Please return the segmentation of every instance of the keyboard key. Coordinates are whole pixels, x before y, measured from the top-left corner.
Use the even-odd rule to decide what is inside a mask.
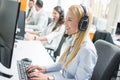
[[[26,70],[26,66],[31,65],[31,62],[22,61],[21,59],[21,61],[17,61],[17,65],[19,77],[20,80],[28,80],[27,71]]]

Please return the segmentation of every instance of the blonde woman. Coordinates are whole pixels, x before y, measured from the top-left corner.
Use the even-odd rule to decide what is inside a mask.
[[[29,73],[28,76],[30,79],[31,80],[90,80],[92,75],[92,73],[96,64],[97,60],[97,55],[96,50],[94,46],[94,45],[90,39],[88,35],[88,31],[91,23],[91,15],[90,11],[86,9],[86,8],[81,5],[72,5],[68,10],[65,22],[66,30],[66,34],[68,34],[68,41],[69,43],[67,48],[61,57],[58,63],[52,64],[54,65],[44,67],[38,66],[28,66],[27,69]],[[36,72],[31,72],[35,69],[39,70]]]

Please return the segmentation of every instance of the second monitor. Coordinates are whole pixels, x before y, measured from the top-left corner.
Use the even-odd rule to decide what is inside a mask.
[[[117,25],[115,34],[120,35],[120,22],[118,22]]]
[[[25,29],[25,16],[26,18],[25,14],[26,15],[25,11],[20,11],[19,14],[17,25],[16,38],[17,39],[24,39]]]

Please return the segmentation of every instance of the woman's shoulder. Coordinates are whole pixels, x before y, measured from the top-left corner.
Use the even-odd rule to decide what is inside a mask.
[[[97,52],[95,47],[91,40],[88,40],[84,41],[80,48],[79,53],[82,54],[82,53],[85,55],[96,55],[97,57]],[[84,53],[85,53],[86,54],[84,54]]]

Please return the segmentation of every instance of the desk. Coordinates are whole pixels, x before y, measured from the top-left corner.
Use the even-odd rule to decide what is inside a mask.
[[[35,65],[40,65],[44,66],[52,64],[53,62],[52,58],[51,58],[45,49],[42,45],[40,41],[17,41],[19,42],[15,43],[13,54],[11,69],[6,69],[6,68],[1,65],[3,64],[0,64],[0,70],[6,73],[14,75],[13,76],[13,77],[9,79],[7,78],[3,78],[5,77],[0,76],[0,80],[19,80],[17,66],[17,60],[21,60],[23,58],[30,58],[32,60],[32,64]]]
[[[119,47],[120,47],[120,41],[117,41],[117,39],[120,39],[120,35],[112,35],[113,40],[115,44]]]

